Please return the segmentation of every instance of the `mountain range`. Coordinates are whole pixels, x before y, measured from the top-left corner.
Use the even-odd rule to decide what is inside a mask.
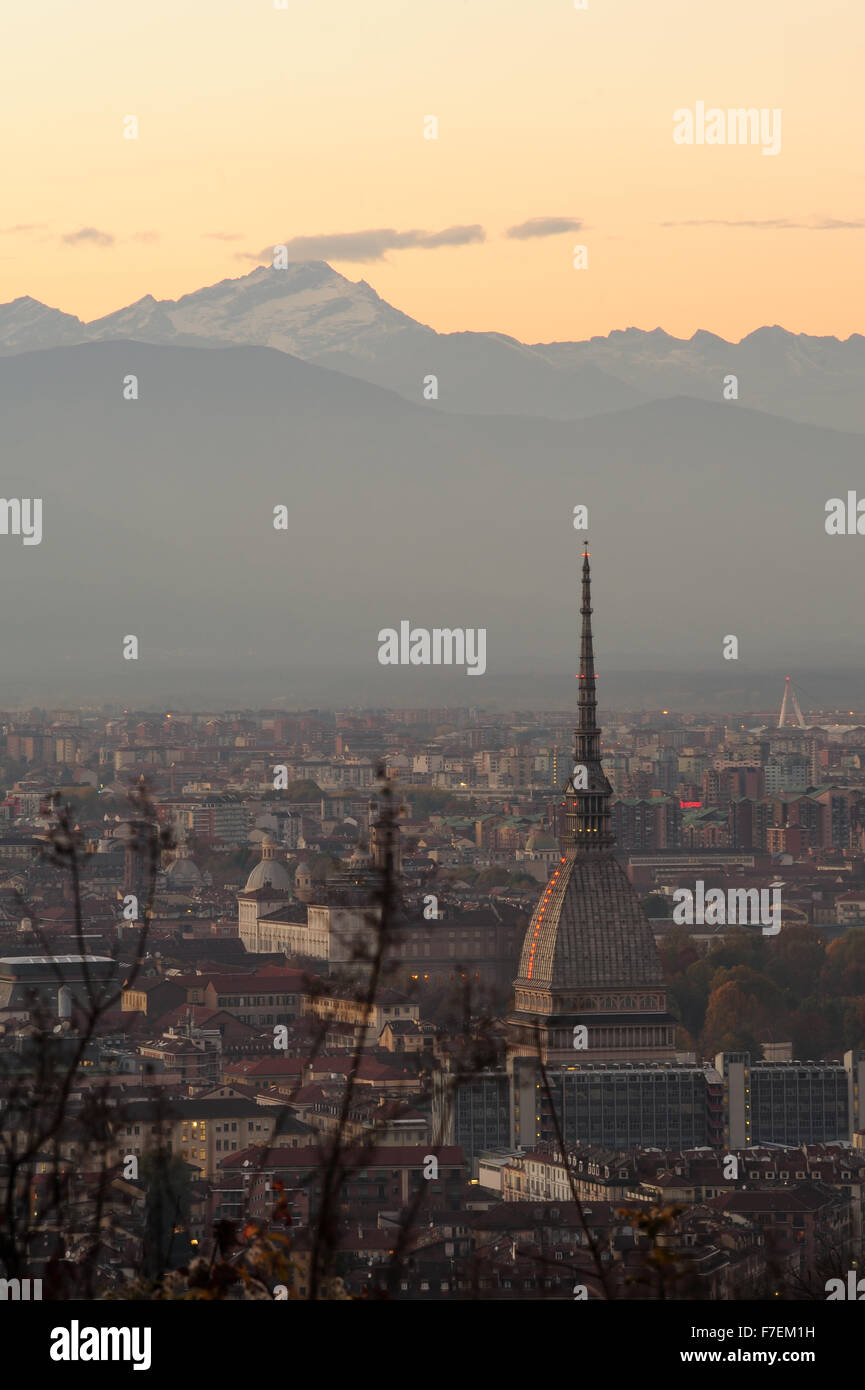
[[[14,534],[0,536],[0,590],[4,594],[0,705],[115,699],[133,707],[287,703],[418,705],[511,703],[560,709],[574,702],[581,536],[572,525],[575,505],[590,509],[600,700],[613,697],[618,671],[643,671],[627,687],[635,704],[647,692],[685,708],[695,688],[722,709],[751,707],[768,671],[791,670],[818,705],[828,702],[829,667],[863,668],[862,537],[825,534],[825,499],[844,496],[862,480],[862,435],[788,420],[736,403],[676,396],[565,421],[522,415],[456,413],[270,347],[218,344],[214,347],[115,338],[19,353],[0,359],[4,496],[43,499],[43,542],[28,547]],[[384,667],[378,664],[379,631],[407,619],[416,626],[487,629],[487,672],[478,679],[448,667]],[[128,634],[140,638],[139,660],[122,658]],[[739,637],[739,660],[723,659],[729,634]],[[274,527],[274,507],[287,507],[288,529]],[[841,697],[862,704],[846,676]],[[124,384],[134,375],[138,399],[126,399]]]
[[[761,327],[734,344],[704,330],[680,340],[657,328],[649,332],[632,327],[582,341],[525,344],[497,332],[438,333],[385,302],[366,281],[351,282],[322,261],[293,263],[283,270],[263,267],[172,300],[144,299],[89,323],[26,296],[0,306],[0,355],[10,356],[35,350],[114,340],[180,347],[267,347],[388,389],[414,404],[424,401],[424,382],[436,376],[439,410],[472,415],[531,415],[564,422],[680,396],[722,403],[725,378],[736,376],[739,405],[794,421],[849,431],[865,432],[865,337],[856,333],[845,340],[791,333],[777,326]]]

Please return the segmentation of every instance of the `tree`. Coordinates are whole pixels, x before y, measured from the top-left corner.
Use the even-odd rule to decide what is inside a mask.
[[[703,1047],[706,1054],[711,1055],[719,1051],[735,1052],[744,1051],[749,1052],[754,1060],[762,1057],[762,1049],[754,1030],[754,1015],[758,1001],[739,984],[729,980],[713,991],[709,999],[703,1036]]]
[[[744,965],[756,970],[764,970],[766,954],[766,941],[761,932],[741,927],[730,927],[724,934],[723,943],[712,950],[706,959],[716,968],[726,966]]]
[[[830,1055],[836,1046],[834,1030],[823,1014],[815,1009],[795,1010],[790,1017],[790,1035],[793,1047],[793,1056],[801,1058],[825,1058]]]
[[[865,994],[865,931],[859,929],[849,931],[829,944],[826,951],[826,957],[822,980],[823,987],[828,994],[850,996]]]
[[[843,1011],[843,1028],[841,1044],[845,1050],[851,1049],[857,1050],[865,1047],[865,997],[862,997],[849,1001]]]
[[[777,938],[767,967],[775,981],[799,1000],[808,995],[819,978],[825,961],[825,953],[821,937],[813,927],[795,924],[783,928]]]
[[[190,1166],[180,1157],[172,1154],[170,1148],[161,1146],[146,1153],[141,1158],[140,1175],[146,1186],[144,1261],[144,1276],[156,1284],[168,1270],[177,1267],[177,1254],[184,1253],[189,1238],[185,1235],[189,1216],[191,1191]]]
[[[54,1247],[49,1267],[56,1275],[69,1239],[70,1210],[77,1211],[73,1240],[82,1256],[73,1270],[62,1269],[67,1289],[71,1275],[78,1297],[94,1297],[102,1238],[102,1214],[112,1167],[113,1128],[118,1112],[107,1082],[89,1088],[81,1101],[73,1102],[73,1091],[82,1064],[107,1014],[119,1004],[124,986],[134,983],[145,957],[157,874],[163,850],[174,847],[170,831],[161,825],[143,777],[129,796],[128,844],[144,867],[142,924],[131,944],[132,961],[121,984],[112,976],[102,979],[84,965],[82,986],[76,990],[74,1013],[67,1026],[57,1023],[57,1014],[35,996],[29,1006],[30,1032],[26,1071],[19,1068],[14,1052],[0,1054],[0,1086],[5,1102],[0,1130],[0,1262],[7,1277],[20,1278],[35,1250]],[[69,874],[74,915],[73,938],[77,955],[88,960],[80,878],[88,857],[71,808],[55,795],[50,800],[52,823],[46,838],[46,863]],[[36,907],[21,899],[45,955],[51,960],[58,991],[65,983],[61,961],[48,949]]]
[[[508,883],[510,876],[507,870],[498,866],[492,866],[481,871],[474,882],[474,886],[479,889],[484,889],[502,885]]]
[[[674,926],[669,932],[665,933],[659,949],[667,978],[684,975],[689,968],[699,961],[699,954],[693,938],[685,927]]]
[[[786,1012],[782,992],[769,978],[743,965],[719,969],[712,980],[712,991],[729,981],[739,985],[753,997],[759,1010],[760,1019],[764,1021],[764,1026],[772,1026],[786,1021]]]

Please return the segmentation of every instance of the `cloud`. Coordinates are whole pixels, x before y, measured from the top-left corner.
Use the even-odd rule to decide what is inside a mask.
[[[739,220],[717,219],[696,219],[681,221],[672,221],[661,223],[665,227],[690,227],[717,226],[766,230],[784,230],[789,229],[813,231],[859,229],[865,228],[865,219],[846,220],[816,216],[809,221],[799,222],[784,218],[774,219],[747,219]]]
[[[46,228],[47,224],[41,223],[33,224],[18,224],[6,228],[0,229],[0,234],[17,234],[26,233],[38,230],[42,230]]]
[[[114,236],[93,227],[84,227],[75,232],[65,234],[60,238],[64,244],[72,246],[84,244],[90,244],[105,248],[113,246],[116,240]]]
[[[105,232],[93,227],[88,226],[82,228],[75,232],[64,234],[60,239],[64,244],[72,246],[88,244],[102,248],[114,247],[118,243],[118,239],[112,234]],[[121,238],[120,241],[127,241],[150,244],[158,242],[161,234],[152,230],[144,230],[132,234],[127,238]]]
[[[428,236],[424,234],[417,244],[425,249],[433,249],[443,246],[457,246],[485,241],[485,233],[482,227],[476,224],[467,226],[454,226]]]
[[[504,235],[508,238],[523,240],[532,238],[552,236],[567,232],[579,230],[583,225],[581,221],[572,218],[556,217],[538,217],[508,228]]]
[[[228,242],[242,239],[242,234],[222,232],[212,232],[202,234],[203,238],[208,239],[213,239]]]
[[[286,246],[289,261],[331,260],[369,263],[383,260],[388,251],[407,249],[433,249],[444,246],[458,246],[485,241],[485,233],[481,226],[475,224],[464,226],[453,226],[434,233],[417,230],[399,232],[394,229],[372,229],[354,232],[295,237],[279,244]],[[256,253],[236,252],[237,258],[257,261],[272,260],[274,248],[272,244]]]

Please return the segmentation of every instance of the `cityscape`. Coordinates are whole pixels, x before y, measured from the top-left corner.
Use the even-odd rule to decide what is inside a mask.
[[[715,1364],[809,1367],[838,1380],[862,1359],[856,1314],[826,1306],[865,1300],[865,538],[861,91],[865,14],[845,0],[730,0],[721,8],[673,0],[443,0],[437,5],[152,0],[146,7],[49,2],[4,16],[4,206],[0,242],[0,1308],[40,1368],[64,1376],[80,1361],[151,1374],[246,1374],[285,1320],[306,1333],[309,1304],[570,1304],[584,1374],[660,1375]],[[510,1373],[510,1336],[492,1330],[484,1374]]]
[[[216,1240],[230,1284],[248,1298],[814,1299],[862,1257],[865,1135],[865,720],[807,722],[791,677],[784,682],[777,709],[730,721],[668,710],[608,711],[602,724],[595,671],[591,557],[586,543],[573,588],[580,633],[575,709],[495,713],[476,707],[335,711],[31,711],[4,715],[0,1000],[5,1101],[4,1180],[15,1204],[3,1241],[8,1273],[40,1281],[42,1297],[174,1297],[209,1288]],[[758,912],[768,882],[777,912]]]

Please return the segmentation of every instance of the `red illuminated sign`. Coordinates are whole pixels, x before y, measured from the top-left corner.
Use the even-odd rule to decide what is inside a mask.
[[[702,802],[698,801],[680,801],[680,808],[698,808],[702,807]]]

